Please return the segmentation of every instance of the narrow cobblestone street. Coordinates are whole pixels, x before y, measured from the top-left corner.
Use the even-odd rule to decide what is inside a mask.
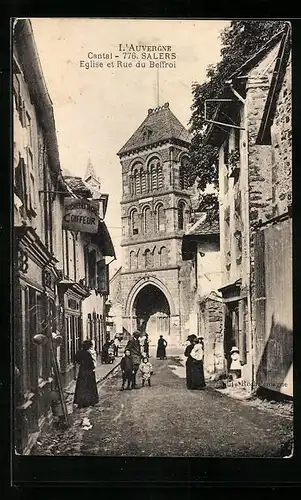
[[[66,431],[57,431],[41,436],[32,453],[34,455],[54,455],[143,456],[150,457],[165,456],[242,457],[283,457],[283,446],[291,436],[292,422],[290,418],[271,413],[246,403],[232,399],[207,386],[206,391],[190,391],[185,388],[185,369],[179,355],[173,354],[164,361],[152,359],[154,371],[151,387],[142,387],[139,378],[139,390],[120,391],[121,384],[120,369],[115,370],[99,387],[100,402],[96,407],[73,412],[73,426]],[[86,415],[94,427],[85,431],[81,425],[82,420]]]

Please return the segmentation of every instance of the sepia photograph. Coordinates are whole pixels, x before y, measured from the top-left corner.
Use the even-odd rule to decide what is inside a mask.
[[[13,417],[13,455],[38,456],[256,458],[292,458],[294,454],[293,381],[292,188],[292,24],[285,20],[270,20],[75,18],[18,18],[11,21],[11,84],[14,258],[12,316]]]

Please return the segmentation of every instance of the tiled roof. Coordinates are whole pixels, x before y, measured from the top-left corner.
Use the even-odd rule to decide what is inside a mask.
[[[72,190],[76,194],[81,194],[85,195],[89,197],[91,196],[91,193],[89,189],[84,183],[80,177],[70,176],[65,176],[64,179],[67,184]]]
[[[189,236],[200,235],[200,236],[204,235],[208,235],[219,234],[220,230],[219,225],[219,220],[216,219],[211,221],[209,220],[200,219],[200,220],[199,224],[196,223],[194,228],[186,233],[188,237]]]
[[[119,151],[117,154],[121,155],[133,150],[162,141],[169,139],[176,139],[190,144],[190,137],[188,132],[178,119],[174,115],[169,108],[169,104],[167,103],[155,109],[149,109],[148,114],[146,118],[127,142]]]

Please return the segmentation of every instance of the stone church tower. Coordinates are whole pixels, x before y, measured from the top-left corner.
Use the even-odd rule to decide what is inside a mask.
[[[189,330],[188,322],[191,291],[189,278],[190,264],[182,261],[181,254],[182,237],[189,222],[191,210],[190,197],[185,172],[188,161],[188,149],[190,140],[188,132],[171,111],[168,103],[157,108],[148,110],[147,117],[118,153],[122,167],[122,197],[121,206],[122,228],[122,244],[124,255],[124,264],[122,268],[121,280],[123,307],[123,328],[131,333],[138,328],[148,332],[152,344],[156,343],[161,333],[170,345],[177,345],[185,340]]]

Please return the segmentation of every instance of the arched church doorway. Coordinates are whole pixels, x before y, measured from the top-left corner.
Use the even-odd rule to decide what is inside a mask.
[[[148,332],[150,345],[156,345],[159,337],[161,335],[168,337],[170,330],[170,309],[168,301],[165,295],[159,288],[152,284],[148,284],[139,291],[133,303],[133,316],[136,317],[137,327],[143,332]]]

